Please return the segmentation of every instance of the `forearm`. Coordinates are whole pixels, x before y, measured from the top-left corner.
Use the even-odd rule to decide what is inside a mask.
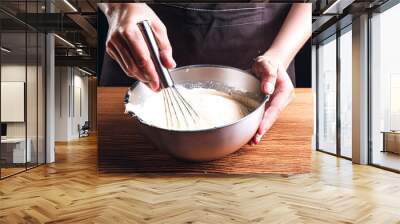
[[[272,45],[265,53],[265,55],[270,57],[275,58],[283,63],[284,67],[287,68],[297,53],[308,39],[310,38],[311,34],[311,24],[312,18],[311,4],[305,3],[296,3],[292,5],[292,6],[278,34],[274,40]]]

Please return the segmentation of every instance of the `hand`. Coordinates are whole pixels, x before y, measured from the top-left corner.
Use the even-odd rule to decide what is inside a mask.
[[[265,133],[270,129],[281,113],[291,101],[294,97],[294,87],[288,74],[283,64],[273,59],[275,58],[266,54],[258,57],[253,65],[252,69],[255,74],[261,79],[261,90],[271,96],[266,106],[266,109],[264,113],[263,118],[258,129],[252,140],[248,143],[253,144],[258,144]]]
[[[172,57],[172,49],[167,34],[166,28],[157,16],[146,4],[140,3],[108,3],[104,3],[99,7],[105,12],[109,25],[109,29],[106,44],[106,52],[116,61],[117,61],[125,73],[129,76],[137,79],[147,84],[153,91],[158,91],[160,87],[159,79],[148,48],[137,23],[146,19],[152,28],[159,47],[161,61],[166,68],[172,68],[177,65]]]

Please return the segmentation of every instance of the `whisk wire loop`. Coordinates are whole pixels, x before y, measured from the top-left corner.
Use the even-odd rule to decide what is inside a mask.
[[[194,109],[183,96],[177,89],[175,92],[174,90],[175,95],[179,98],[182,103],[183,106],[193,123],[196,124],[199,119],[199,116]]]
[[[166,91],[162,90],[164,105],[165,114],[168,115],[166,114],[171,114],[171,110],[169,102],[169,98],[167,98],[166,93]],[[167,127],[171,127],[172,125],[172,123],[171,116],[166,116],[166,123]]]
[[[166,91],[167,104],[168,102],[167,107],[171,108],[170,113],[166,114],[166,119],[170,119],[172,121],[169,127],[170,128],[178,127],[178,129],[181,125],[179,121],[180,121],[180,119],[178,115],[179,112],[178,111],[179,102],[173,100],[173,92],[171,89],[173,89],[169,87],[164,89],[165,93]]]
[[[172,128],[176,127],[180,128],[182,124],[182,119],[186,126],[186,127],[190,128],[190,125],[195,124],[200,119],[198,115],[190,104],[185,99],[182,95],[176,88],[168,70],[162,63],[160,57],[159,53],[159,49],[151,27],[147,20],[145,20],[138,23],[139,28],[142,32],[143,36],[148,47],[157,72],[160,79],[160,83],[162,90],[164,106],[164,110],[166,114],[166,119],[167,127]]]

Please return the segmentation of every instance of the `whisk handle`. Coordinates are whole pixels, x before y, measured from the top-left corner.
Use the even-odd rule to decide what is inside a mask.
[[[156,70],[160,79],[161,88],[165,88],[174,86],[173,80],[172,79],[168,70],[162,63],[160,57],[159,49],[157,43],[150,25],[149,24],[147,20],[143,20],[145,21],[142,21],[137,24],[139,27],[141,31],[145,41],[149,49],[152,60],[154,64]]]

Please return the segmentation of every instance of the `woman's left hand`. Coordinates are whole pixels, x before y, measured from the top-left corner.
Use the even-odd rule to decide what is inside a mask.
[[[263,116],[262,120],[256,133],[249,143],[252,144],[258,144],[265,133],[270,129],[281,113],[291,101],[294,97],[294,87],[288,74],[285,68],[282,63],[277,60],[273,57],[266,54],[256,58],[255,62],[252,68],[253,72],[261,79],[261,90],[268,95],[270,95],[270,98],[266,105],[266,109]]]

